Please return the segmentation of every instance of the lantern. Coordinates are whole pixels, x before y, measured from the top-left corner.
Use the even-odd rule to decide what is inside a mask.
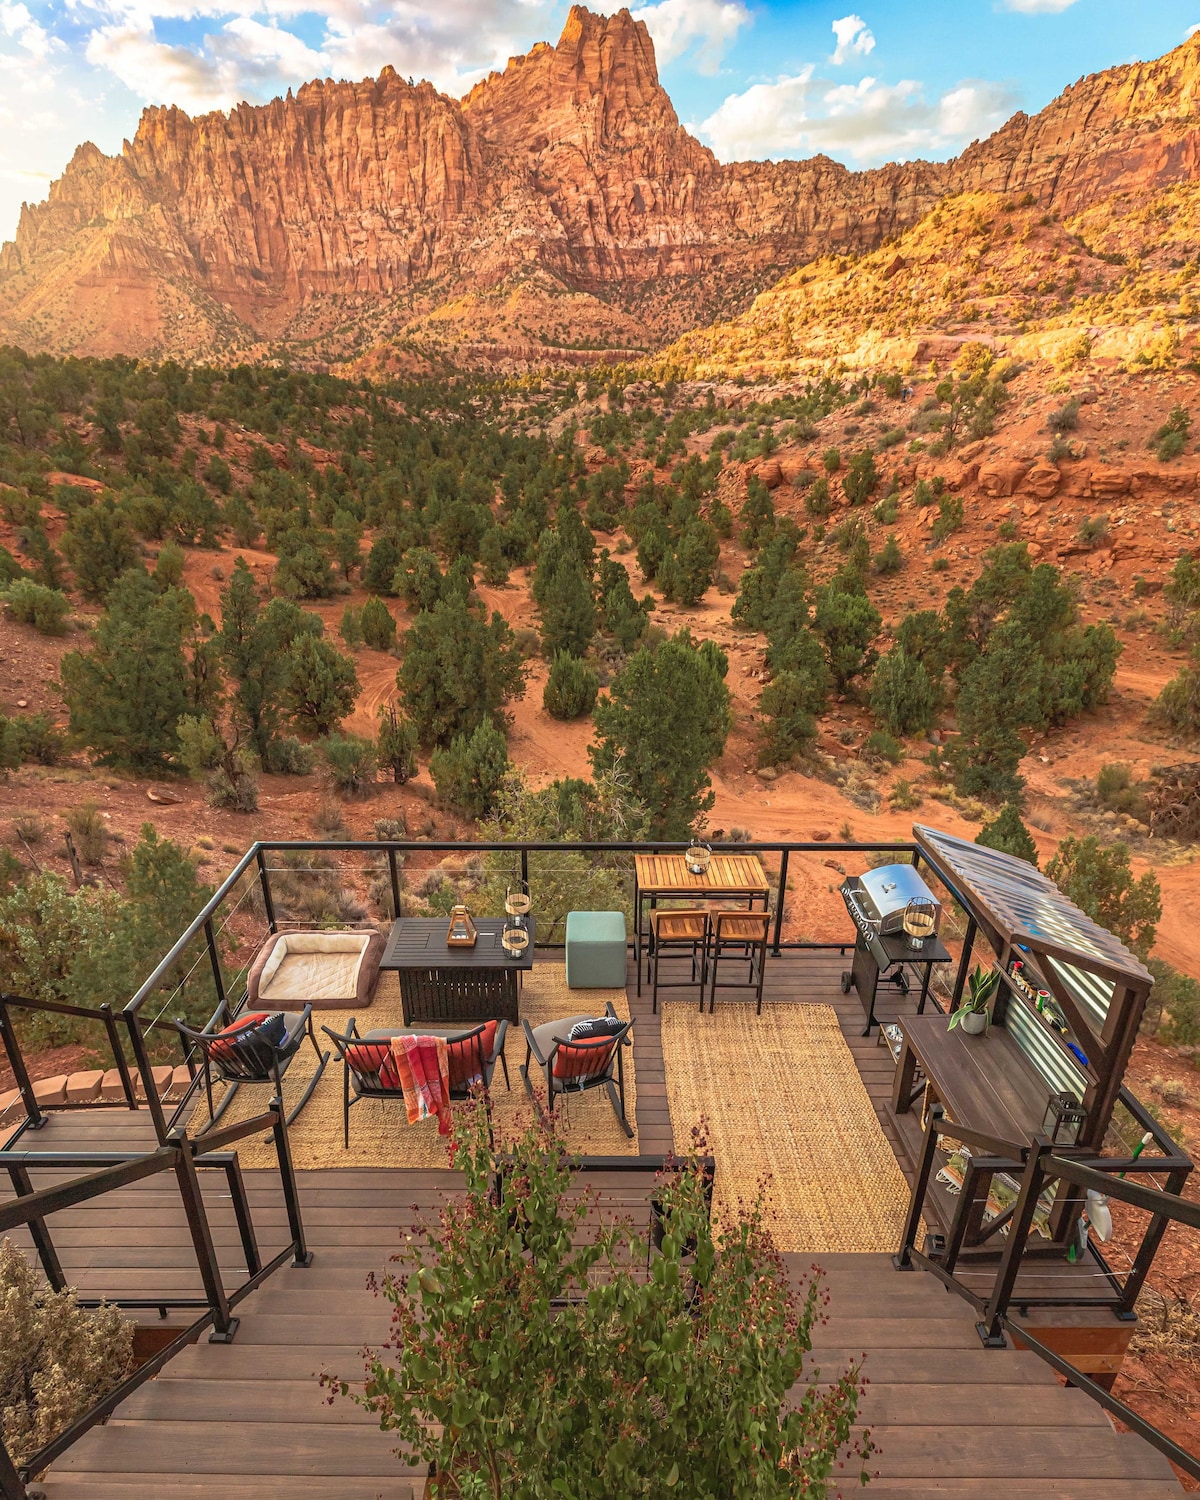
[[[456,905],[451,909],[447,941],[447,947],[472,947],[476,944],[477,930],[470,913],[465,905]]]

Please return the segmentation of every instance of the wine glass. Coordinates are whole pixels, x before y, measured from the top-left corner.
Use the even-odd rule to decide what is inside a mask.
[[[902,926],[909,939],[909,946],[917,950],[922,949],[927,938],[934,933],[936,922],[936,908],[934,902],[928,898],[914,897],[906,905]]]
[[[509,916],[522,917],[531,910],[531,899],[527,882],[520,880],[508,885],[506,892],[505,911]]]
[[[529,945],[529,931],[521,916],[510,916],[505,924],[502,934],[502,948],[508,957],[518,959],[522,957]]]

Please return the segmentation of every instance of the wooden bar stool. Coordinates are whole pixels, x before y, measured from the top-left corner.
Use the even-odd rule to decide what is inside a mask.
[[[651,939],[649,959],[652,983],[652,1012],[656,1012],[659,988],[699,986],[699,1009],[703,1010],[709,925],[708,913],[703,909],[655,909],[650,913]],[[691,960],[690,978],[686,980],[660,981],[660,964],[662,957],[673,953],[679,955],[687,953]]]
[[[723,980],[724,987],[752,988],[756,993],[756,1013],[761,1014],[766,953],[771,919],[769,912],[751,912],[722,910],[715,913],[711,923],[708,951],[711,979],[709,1010],[713,1012],[718,981],[718,965],[721,960],[748,963],[748,977],[744,980]]]

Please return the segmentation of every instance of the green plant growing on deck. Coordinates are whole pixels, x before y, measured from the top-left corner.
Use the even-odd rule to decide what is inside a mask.
[[[588,1203],[575,1194],[566,1152],[546,1124],[535,1125],[500,1162],[488,1148],[482,1108],[457,1112],[454,1165],[464,1173],[466,1191],[446,1204],[437,1223],[417,1227],[382,1290],[394,1306],[389,1350],[368,1356],[366,1385],[351,1398],[376,1414],[409,1459],[432,1464],[464,1500],[564,1496],[579,1500],[671,1494],[686,1500],[823,1500],[840,1451],[861,1465],[873,1448],[851,1432],[858,1404],[858,1367],[820,1385],[804,1370],[818,1309],[817,1280],[795,1293],[755,1214],[715,1242],[700,1172],[687,1160],[655,1186],[665,1232],[647,1273],[644,1247],[630,1224],[608,1223],[583,1236]],[[351,1396],[350,1382],[329,1380],[335,1391]]]
[[[967,1015],[988,1015],[988,1008],[997,990],[1000,976],[995,969],[983,970],[978,964],[968,978],[968,992],[958,1007],[950,1016],[947,1029],[952,1030],[963,1022]]]
[[[15,1463],[25,1462],[123,1380],[133,1368],[133,1325],[112,1305],[90,1310],[78,1306],[71,1287],[57,1293],[45,1287],[22,1252],[7,1239],[0,1243],[0,1407],[4,1443]]]

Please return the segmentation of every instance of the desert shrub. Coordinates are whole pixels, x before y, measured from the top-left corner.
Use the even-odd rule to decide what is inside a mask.
[[[759,702],[759,710],[762,720],[759,760],[762,765],[778,765],[805,751],[816,737],[816,722],[811,709],[811,696],[809,685],[799,673],[782,670],[764,689]]]
[[[1020,810],[1014,802],[1008,802],[996,817],[985,824],[975,839],[976,844],[1024,859],[1036,868],[1038,864],[1037,849],[1034,839],[1020,817]]]
[[[879,477],[873,454],[868,450],[862,450],[851,459],[846,472],[841,481],[844,494],[849,504],[855,506],[863,504],[875,490]]]
[[[463,734],[455,736],[448,748],[435,750],[430,762],[430,771],[439,793],[448,803],[475,818],[483,817],[490,813],[509,769],[507,746],[503,735],[491,718],[483,719],[470,736]]]
[[[1150,722],[1164,728],[1183,739],[1191,740],[1200,735],[1200,644],[1193,648],[1190,663],[1164,686],[1150,708],[1148,715]]]
[[[7,721],[7,739],[20,762],[32,763],[47,766],[57,765],[62,758],[65,746],[65,736],[56,728],[48,713],[41,712],[30,715],[18,715]],[[0,766],[4,762],[0,756]]]
[[[890,526],[895,524],[898,514],[898,495],[894,490],[889,493],[874,506],[872,512],[873,519],[880,525]]]
[[[1053,439],[1047,451],[1047,457],[1050,462],[1056,464],[1072,458],[1074,454],[1070,442],[1059,433]]]
[[[1095,546],[1107,536],[1109,528],[1109,520],[1107,514],[1086,518],[1081,525],[1077,534],[1077,539],[1084,545],[1090,547]]]
[[[804,502],[806,511],[811,515],[820,517],[827,516],[832,511],[832,501],[829,489],[829,481],[824,475],[814,481],[807,489]]]
[[[882,624],[881,616],[864,594],[844,589],[834,581],[819,592],[814,616],[814,627],[824,642],[835,687],[843,693],[855,677],[869,673],[878,658],[873,646]]]
[[[70,607],[67,597],[59,590],[39,584],[28,578],[20,578],[8,586],[2,595],[7,614],[18,622],[31,625],[41,634],[58,636],[66,632],[66,620]]]
[[[154,580],[159,589],[176,588],[183,585],[185,572],[186,556],[182,547],[174,541],[169,541],[162,544],[155,563]]]
[[[1096,796],[1100,803],[1107,809],[1131,815],[1142,821],[1146,820],[1148,809],[1143,789],[1135,783],[1130,766],[1126,763],[1103,764],[1096,778]]]
[[[964,520],[964,506],[960,496],[948,492],[938,500],[938,515],[933,523],[931,534],[935,543],[940,542],[962,527]]]
[[[1122,842],[1103,843],[1095,834],[1083,838],[1069,837],[1063,841],[1045,871],[1066,896],[1101,926],[1113,933],[1143,957],[1152,948],[1161,911],[1161,895],[1158,879],[1150,870],[1135,880],[1132,874],[1128,847]]]
[[[305,633],[295,640],[288,653],[285,702],[294,720],[314,734],[326,734],[351,712],[360,686],[353,660],[337,651],[332,645],[315,635]]]
[[[921,795],[908,779],[898,778],[894,784],[889,795],[889,802],[892,809],[896,811],[913,811],[923,803]]]
[[[380,651],[389,651],[395,643],[396,637],[395,620],[383,599],[377,596],[370,596],[362,607],[359,621],[362,638],[367,646]]]
[[[351,605],[347,605],[343,613],[339,628],[339,636],[348,649],[353,650],[363,644],[363,635],[360,611]]]
[[[0,1242],[0,1409],[4,1444],[14,1462],[21,1465],[117,1386],[132,1372],[134,1324],[109,1304],[91,1310],[78,1305],[73,1287],[56,1292],[45,1286],[24,1254],[7,1238]]]
[[[872,559],[872,567],[879,576],[886,576],[900,571],[904,567],[905,559],[895,534],[889,534],[882,548]]]
[[[379,766],[398,784],[404,784],[417,773],[418,733],[411,720],[399,713],[394,704],[382,704],[379,710],[380,726],[376,743],[376,753]]]
[[[1176,970],[1166,961],[1150,958],[1147,964],[1156,979],[1146,1014],[1148,1023],[1153,1016],[1154,1025],[1150,1028],[1159,1031],[1163,1041],[1175,1046],[1200,1047],[1200,981]]]
[[[374,782],[378,765],[374,741],[354,734],[338,735],[330,734],[322,741],[319,747],[328,768],[331,780],[338,791],[348,795],[361,795]]]
[[[904,759],[904,749],[895,737],[885,730],[875,730],[867,738],[863,746],[863,753],[868,759],[885,761],[893,765],[898,765]]]
[[[116,581],[128,568],[141,567],[139,544],[132,527],[110,497],[90,506],[78,508],[72,513],[60,544],[62,551],[74,573],[77,588],[86,599],[99,602],[106,599]]]
[[[265,758],[264,769],[273,774],[303,776],[311,773],[315,765],[315,755],[311,747],[303,743],[296,736],[280,736],[270,741]]]
[[[823,466],[827,474],[834,474],[840,470],[842,463],[840,451],[835,447],[827,448],[822,457]]]
[[[1050,414],[1047,419],[1047,426],[1051,432],[1060,433],[1077,430],[1079,422],[1080,401],[1076,398],[1072,398]]]
[[[561,720],[572,720],[591,712],[598,696],[599,680],[596,672],[583,661],[566,653],[560,653],[554,658],[543,694],[543,706],[552,717]]]
[[[871,710],[882,726],[895,736],[902,738],[926,732],[932,724],[937,705],[937,694],[926,667],[898,645],[881,658],[872,679],[870,699]]]
[[[459,735],[470,735],[485,718],[498,713],[504,703],[524,689],[525,665],[511,628],[496,611],[487,622],[458,596],[440,601],[432,612],[421,612],[402,640],[403,656],[397,679],[405,710],[416,726],[422,744],[445,745]]]
[[[1182,454],[1191,427],[1191,417],[1187,410],[1180,405],[1173,408],[1165,422],[1159,427],[1150,440],[1148,446],[1154,450],[1160,461],[1170,461]]]
[[[740,537],[747,550],[757,550],[771,535],[775,526],[775,513],[769,490],[757,475],[751,475],[747,482],[747,497],[742,507],[739,518]]]
[[[96,802],[87,801],[67,811],[66,821],[81,859],[86,865],[98,866],[103,862],[108,846],[108,830],[103,816]]]

